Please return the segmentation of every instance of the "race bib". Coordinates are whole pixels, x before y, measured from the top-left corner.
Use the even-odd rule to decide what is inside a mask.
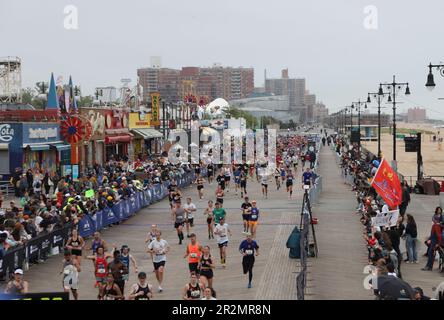
[[[189,256],[192,258],[197,258],[197,254],[195,253],[193,253]]]
[[[245,250],[245,253],[248,255],[252,255],[253,254],[253,250]]]
[[[106,269],[102,268],[101,268],[97,270],[97,273],[102,274],[106,273]]]
[[[256,219],[257,217],[257,215],[252,215],[251,217],[252,219]]]

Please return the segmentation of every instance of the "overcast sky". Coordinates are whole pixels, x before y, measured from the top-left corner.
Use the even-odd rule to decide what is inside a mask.
[[[290,77],[306,77],[308,89],[333,112],[359,98],[366,99],[368,91],[376,91],[380,82],[390,81],[395,73],[399,82],[410,82],[412,94],[407,100],[402,93],[398,98],[405,103],[398,106],[401,111],[413,106],[427,107],[429,117],[444,119],[444,101],[438,101],[438,97],[444,97],[444,79],[435,72],[436,89],[431,94],[425,87],[428,63],[444,62],[444,44],[442,40],[444,0],[417,1],[347,0],[272,0],[127,0],[123,1],[111,0],[0,0],[0,56],[19,56],[23,60],[23,85],[34,87],[35,82],[49,79],[50,72],[67,77],[72,74],[75,83],[82,85],[83,94],[92,94],[95,86],[119,85],[121,77],[135,80],[137,68],[150,65],[150,56],[162,56],[162,67],[179,68],[183,66],[209,66],[216,62],[228,66],[255,67],[255,86],[263,86],[265,67],[268,77],[279,77],[281,68],[289,68]],[[78,8],[78,30],[64,29],[64,7],[73,4]],[[369,5],[377,7],[378,30],[369,30],[364,27],[364,21],[370,14],[363,11]]]

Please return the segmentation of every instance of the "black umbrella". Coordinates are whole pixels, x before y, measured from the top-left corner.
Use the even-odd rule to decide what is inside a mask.
[[[377,277],[377,289],[378,295],[381,299],[386,300],[413,300],[415,295],[414,291],[410,285],[404,281],[394,276],[389,276],[386,275]]]

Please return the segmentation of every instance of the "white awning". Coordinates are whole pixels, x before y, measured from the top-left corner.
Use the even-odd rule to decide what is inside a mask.
[[[0,150],[8,150],[9,148],[9,144],[5,143],[0,143]]]
[[[132,129],[131,131],[141,136],[145,139],[160,138],[164,137],[162,136],[164,135],[160,132],[154,129],[146,128],[142,128],[144,129]]]

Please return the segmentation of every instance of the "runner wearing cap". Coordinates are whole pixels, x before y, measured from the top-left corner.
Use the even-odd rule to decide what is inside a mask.
[[[248,273],[249,280],[248,284],[248,288],[252,288],[253,268],[255,260],[255,255],[258,256],[259,254],[259,247],[256,241],[253,240],[251,233],[246,233],[246,239],[242,241],[239,247],[239,250],[243,257],[242,263],[243,269],[243,273],[246,274]]]
[[[149,300],[153,298],[152,287],[153,286],[146,281],[147,276],[145,272],[140,272],[138,275],[138,283],[134,284],[131,288],[130,293],[128,297],[128,300]]]
[[[28,293],[29,285],[28,281],[23,280],[23,274],[24,274],[22,269],[16,269],[14,273],[14,279],[9,282],[6,287],[4,291],[5,294],[17,295],[24,294]]]

